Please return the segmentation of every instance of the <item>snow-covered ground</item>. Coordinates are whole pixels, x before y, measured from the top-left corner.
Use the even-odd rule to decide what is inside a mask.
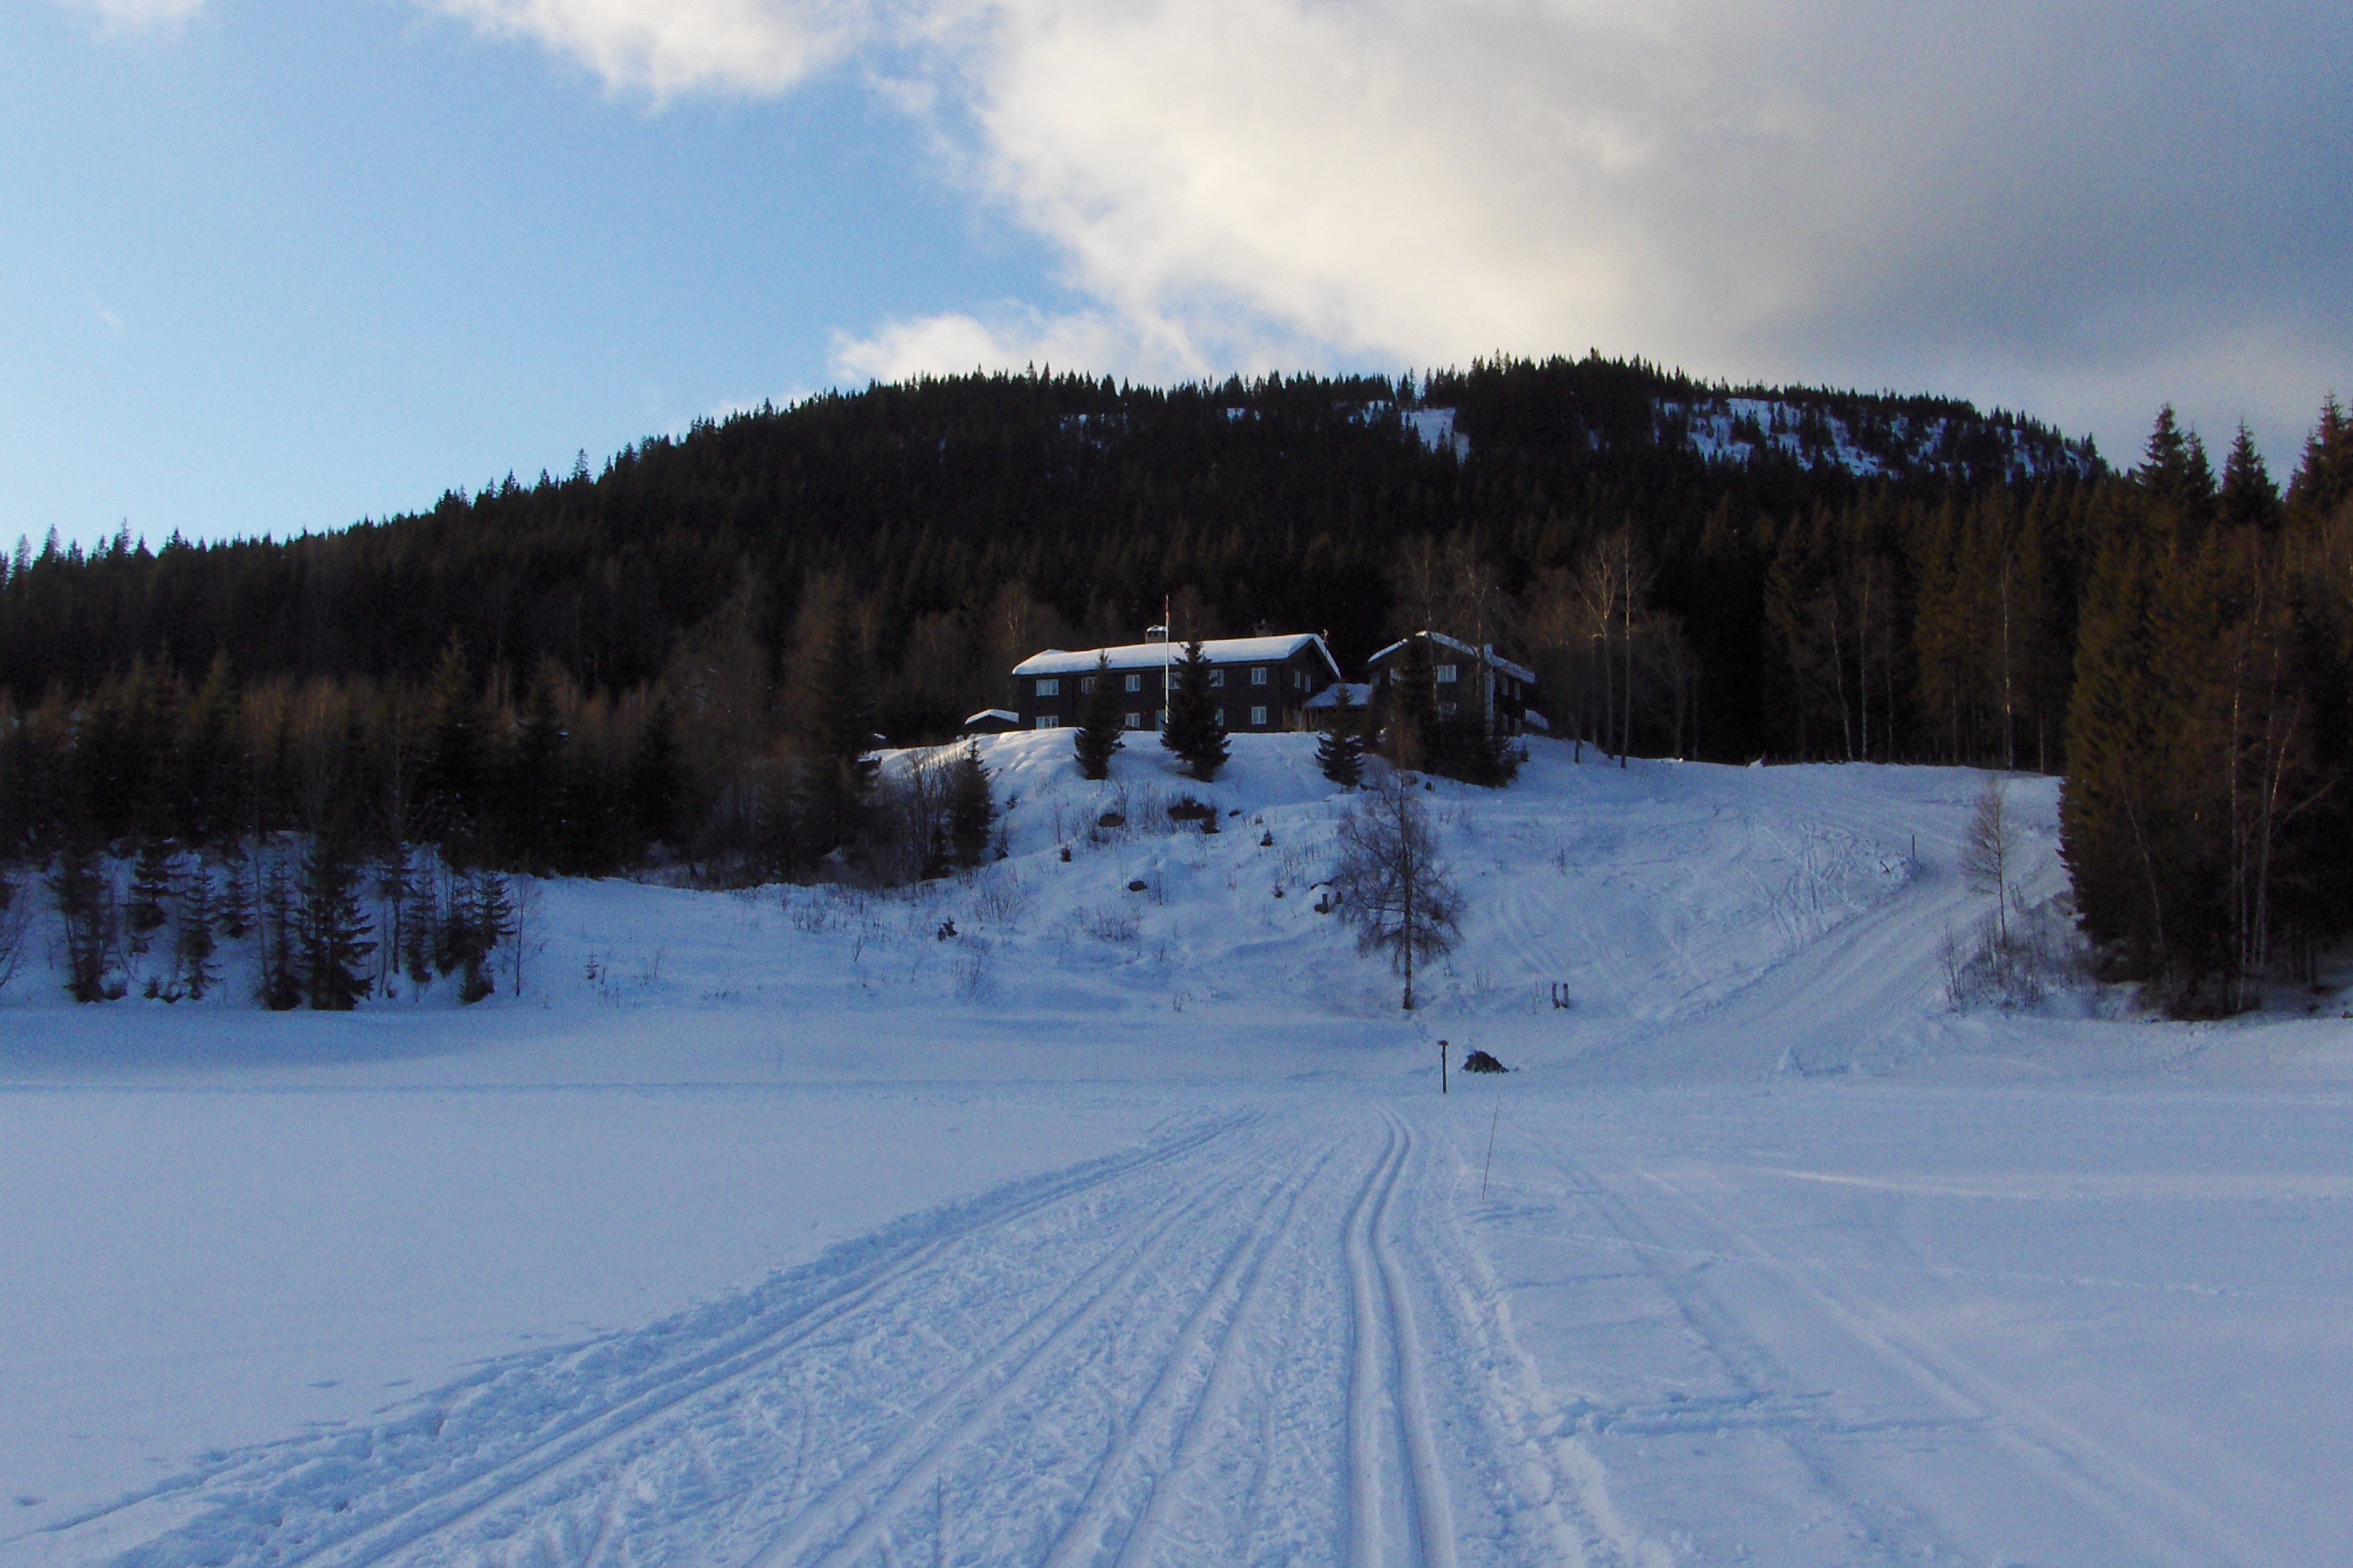
[[[523,994],[470,1009],[389,1003],[341,1017],[131,1002],[76,1010],[37,973],[0,998],[0,1563],[2322,1563],[2353,1532],[2352,1025],[2336,1015],[2186,1028],[2073,1000],[2029,1016],[1951,1013],[1941,939],[1983,911],[1953,865],[1979,774],[1944,770],[1583,764],[1546,742],[1510,792],[1439,786],[1426,796],[1471,909],[1460,950],[1414,1016],[1317,902],[1338,802],[1299,737],[1238,737],[1229,774],[1204,791],[1134,745],[1103,787],[1076,780],[1062,736],[990,741],[1012,856],[977,878],[910,897],[697,893],[618,883],[547,886]],[[2032,896],[2057,893],[2052,784],[2019,780]],[[1519,1071],[1437,1088],[1437,1039],[1490,1049]],[[1221,833],[1171,829],[1166,805],[1188,791],[1216,804]]]

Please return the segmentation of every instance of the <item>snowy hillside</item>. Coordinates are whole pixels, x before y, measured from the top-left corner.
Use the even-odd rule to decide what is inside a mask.
[[[1820,402],[1799,404],[1764,397],[1729,395],[1688,403],[1662,400],[1656,405],[1656,426],[1662,445],[1687,447],[1712,460],[1744,462],[1766,453],[1809,464],[1822,462],[1862,477],[1965,476],[2018,481],[2065,476],[2091,478],[2100,467],[2092,448],[2003,416],[1889,414],[1873,403],[1857,403],[1844,411]]]
[[[2353,1444],[2334,1416],[2353,1387],[2353,1161],[2343,1138],[2353,1026],[2333,1016],[2192,1030],[2063,997],[2036,1015],[1955,1014],[1944,1000],[1944,938],[1983,914],[1954,857],[1983,775],[1957,770],[1616,764],[1542,741],[1508,792],[1439,784],[1423,797],[1468,906],[1459,949],[1403,1016],[1394,978],[1317,905],[1345,797],[1316,774],[1307,737],[1236,737],[1230,770],[1204,789],[1134,742],[1101,785],[1078,779],[1064,735],[987,741],[1008,855],[974,877],[888,896],[798,888],[714,894],[617,882],[543,886],[522,989],[471,1008],[381,1001],[343,1016],[132,1002],[74,1009],[49,977],[20,974],[0,1013],[0,1563],[1074,1563],[2312,1562],[2332,1551]],[[2031,900],[2058,894],[2052,782],[2019,780]],[[1438,1087],[1439,1039],[1493,1051],[1517,1071]],[[1167,816],[1187,794],[1214,807],[1215,835]]]

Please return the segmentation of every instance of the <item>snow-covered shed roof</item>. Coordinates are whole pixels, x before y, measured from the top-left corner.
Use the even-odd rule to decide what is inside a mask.
[[[966,717],[964,721],[964,729],[968,731],[976,728],[993,724],[1008,729],[1019,727],[1019,716],[1016,711],[1003,709],[993,708],[983,710]]]
[[[1530,685],[1537,684],[1537,677],[1534,672],[1489,650],[1483,653],[1478,648],[1444,634],[1426,631],[1416,635],[1426,636],[1434,642],[1473,658],[1484,658],[1498,671]],[[1402,648],[1409,637],[1391,644],[1371,656],[1366,663],[1376,664]]]
[[[1311,709],[1338,709],[1344,700],[1358,707],[1370,706],[1375,688],[1369,683],[1335,682],[1308,699],[1303,706]]]
[[[1016,677],[1085,674],[1097,667],[1099,656],[1107,656],[1112,669],[1158,668],[1166,659],[1173,663],[1184,658],[1184,646],[1152,642],[1087,650],[1046,649],[1020,662],[1012,672]],[[1225,665],[1281,662],[1312,644],[1337,679],[1342,672],[1318,634],[1288,635],[1207,640],[1203,645],[1204,657],[1212,664]]]

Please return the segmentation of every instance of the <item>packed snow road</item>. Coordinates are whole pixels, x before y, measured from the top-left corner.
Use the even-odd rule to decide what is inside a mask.
[[[378,1424],[248,1451],[200,1482],[192,1522],[138,1549],[132,1561],[304,1564],[659,1562],[789,1565],[901,1563],[1545,1563],[1574,1561],[1593,1526],[1559,1512],[1516,1360],[1477,1290],[1452,1213],[1462,1163],[1394,1108],[1368,1103],[1343,1111],[1288,1108],[1207,1118],[1178,1135],[890,1228],[720,1307],[488,1373]]]

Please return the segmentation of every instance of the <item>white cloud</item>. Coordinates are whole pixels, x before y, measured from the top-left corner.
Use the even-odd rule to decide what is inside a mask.
[[[67,0],[71,8],[96,15],[103,32],[111,35],[127,35],[171,27],[184,22],[200,9],[205,0]]]
[[[2340,261],[2353,243],[2353,81],[2331,63],[2353,56],[2353,10],[2315,0],[2234,7],[2173,0],[874,0],[874,7],[806,0],[431,0],[492,30],[539,37],[623,89],[778,91],[844,50],[937,135],[945,173],[1051,244],[1079,310],[1051,317],[1020,307],[897,321],[836,344],[836,369],[850,378],[1039,361],[1153,378],[1279,364],[1461,363],[1480,353],[1634,353],[1712,375],[1862,382],[1989,395],[2002,388],[2046,417],[2110,419],[2113,405],[2212,394],[2353,363],[2353,286]],[[2310,404],[2325,387],[2296,384],[2280,395]]]
[[[614,89],[643,91],[659,100],[696,89],[769,94],[787,89],[849,49],[864,33],[867,10],[854,0],[426,0],[428,4],[496,36],[527,37],[580,62]]]

